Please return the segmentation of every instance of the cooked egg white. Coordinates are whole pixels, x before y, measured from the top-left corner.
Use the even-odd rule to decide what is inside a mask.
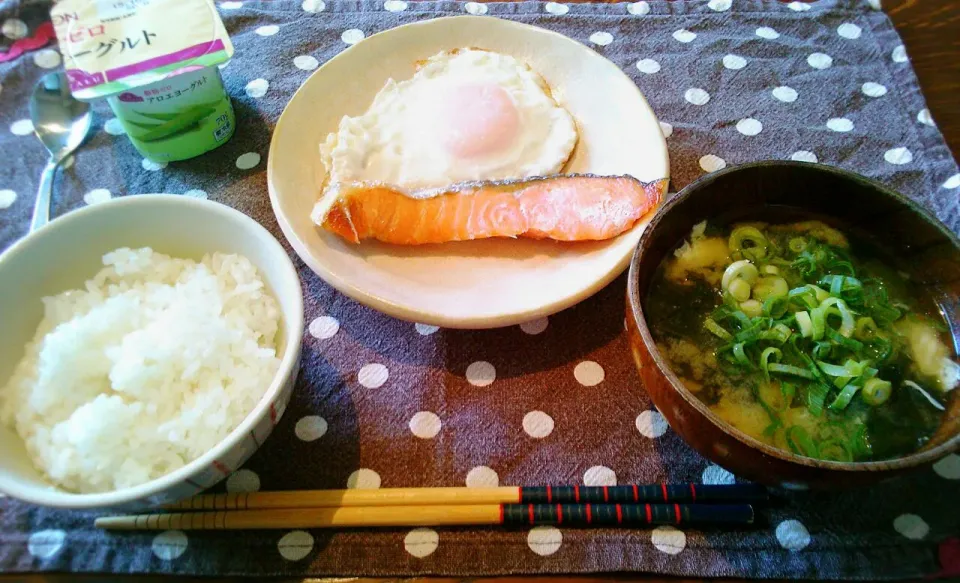
[[[461,49],[439,53],[423,63],[411,79],[400,82],[389,79],[365,113],[355,117],[343,117],[336,132],[330,134],[319,150],[327,170],[326,189],[353,183],[386,185],[412,196],[429,196],[451,185],[467,181],[514,179],[559,173],[574,150],[578,135],[573,117],[554,100],[546,83],[530,67],[510,56],[476,49]]]

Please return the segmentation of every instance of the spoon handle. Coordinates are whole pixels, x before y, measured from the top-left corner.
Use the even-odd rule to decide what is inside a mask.
[[[55,173],[60,162],[51,158],[48,162],[43,171],[41,177],[36,201],[30,228],[30,233],[47,224],[49,221],[51,197]]]

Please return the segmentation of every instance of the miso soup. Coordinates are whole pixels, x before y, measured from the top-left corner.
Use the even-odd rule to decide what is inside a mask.
[[[889,459],[916,451],[930,439],[941,421],[949,394],[960,382],[960,371],[945,323],[927,289],[914,282],[871,242],[814,220],[788,223],[700,223],[658,268],[646,297],[645,314],[659,351],[686,387],[722,419],[754,438],[788,452],[812,458],[847,462]]]

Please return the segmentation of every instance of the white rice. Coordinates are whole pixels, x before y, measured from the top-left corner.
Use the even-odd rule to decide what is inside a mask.
[[[43,299],[45,316],[7,385],[0,392],[0,420],[16,428],[37,468],[55,484],[74,492],[99,492],[137,485],[169,473],[204,454],[229,434],[252,410],[268,388],[279,366],[275,343],[280,317],[279,307],[250,261],[240,255],[214,254],[199,262],[169,257],[145,248],[133,250],[124,247],[103,256],[104,268],[81,288]]]

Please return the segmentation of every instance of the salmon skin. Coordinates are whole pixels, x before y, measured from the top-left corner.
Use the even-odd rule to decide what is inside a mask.
[[[511,181],[465,183],[427,198],[415,198],[388,187],[355,185],[330,189],[317,204],[311,215],[315,223],[355,244],[367,238],[393,244],[414,245],[499,237],[546,239],[561,241],[594,241],[612,238],[630,229],[662,200],[667,184],[666,178],[646,183],[629,176],[559,175]]]

